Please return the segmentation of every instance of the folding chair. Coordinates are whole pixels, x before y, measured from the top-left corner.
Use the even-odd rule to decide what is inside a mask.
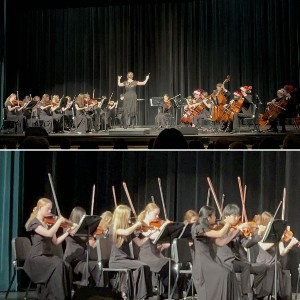
[[[98,260],[98,264],[100,271],[100,277],[97,281],[96,286],[100,286],[99,285],[101,278],[104,274],[104,272],[112,272],[117,273],[117,277],[113,286],[113,289],[117,290],[116,289],[120,277],[120,273],[125,273],[126,279],[127,284],[128,282],[128,286],[130,286],[130,278],[131,270],[126,268],[110,268],[109,265],[109,260],[111,251],[111,247],[112,245],[110,239],[105,237],[97,237],[96,241],[96,245]],[[130,295],[128,295],[129,300],[130,299]],[[130,292],[130,289],[127,290]]]
[[[192,277],[192,257],[189,244],[189,240],[185,238],[175,238],[172,243],[171,254],[172,259],[175,263],[176,276],[174,284],[172,288],[171,293],[169,298],[171,299],[175,291],[180,274],[187,274],[191,276],[189,280],[187,289],[186,292],[186,296],[192,286],[192,298],[194,298],[194,289]],[[187,269],[183,269],[184,265],[190,267]]]
[[[239,118],[239,130],[240,132],[240,127],[243,122],[245,122],[251,132],[257,130],[258,132],[258,127],[256,123],[256,115],[257,107],[254,103],[250,103],[252,112],[252,115],[248,117],[243,118]],[[251,130],[251,128],[249,122],[251,122],[253,127],[253,129]]]
[[[12,263],[14,268],[14,272],[9,284],[9,286],[5,296],[5,299],[7,299],[10,292],[11,287],[16,276],[18,270],[24,270],[23,266],[31,247],[31,242],[29,238],[27,237],[17,237],[12,239],[12,255],[13,259]],[[30,282],[26,290],[26,293],[24,299],[27,299],[28,292],[32,283],[30,278]]]

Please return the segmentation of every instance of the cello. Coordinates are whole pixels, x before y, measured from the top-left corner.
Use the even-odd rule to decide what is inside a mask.
[[[239,95],[239,99],[235,100],[234,98],[229,104],[228,107],[226,107],[220,120],[222,122],[228,122],[228,120],[232,122],[233,122],[234,115],[240,112],[242,108],[244,101],[244,99],[241,92],[236,92],[234,93]]]
[[[215,104],[212,110],[212,116],[211,121],[220,121],[223,114],[224,108],[225,103],[226,105],[227,100],[225,96],[223,91],[225,83],[229,82],[230,80],[230,75],[227,75],[225,80],[223,82],[221,87],[219,91],[216,91],[209,96],[208,98],[213,100],[214,105]]]

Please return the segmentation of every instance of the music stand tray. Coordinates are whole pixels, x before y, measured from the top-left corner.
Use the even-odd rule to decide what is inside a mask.
[[[287,226],[287,222],[286,220],[276,219],[268,223],[264,236],[261,241],[261,242],[274,243],[278,243],[280,240]]]
[[[155,106],[155,107],[159,106],[163,106],[164,104],[164,98],[162,97],[154,97],[150,98],[150,106]]]
[[[167,242],[172,242],[173,239],[178,237],[181,233],[184,226],[184,223],[180,222],[175,222],[171,223],[167,223],[166,225],[162,226],[160,233],[153,242],[153,244],[157,244],[159,241],[160,243]]]
[[[79,227],[75,235],[73,236],[86,237],[95,232],[99,224],[100,220],[100,216],[96,215],[84,215],[81,219],[78,225],[79,225]]]

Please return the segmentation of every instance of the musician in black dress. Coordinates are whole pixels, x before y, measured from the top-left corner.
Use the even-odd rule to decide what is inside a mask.
[[[126,93],[125,91],[124,98],[124,115],[125,119],[124,128],[126,128],[131,125],[134,127],[137,115],[137,101],[136,86],[141,86],[146,84],[149,78],[148,74],[143,82],[133,80],[133,78],[134,74],[132,72],[128,72],[127,76],[127,80],[123,82],[121,82],[121,77],[123,76],[118,76],[118,86],[121,87],[125,87]]]
[[[38,112],[39,118],[42,122],[43,120],[43,126],[47,132],[47,133],[51,133],[53,130],[53,117],[51,109],[52,108],[52,104],[50,100],[50,96],[48,94],[44,94],[42,97],[42,98],[38,105]]]
[[[4,104],[5,107],[7,111],[7,120],[9,120],[15,122],[16,126],[16,133],[23,133],[23,123],[24,117],[22,112],[22,108],[18,103],[16,94],[12,93],[6,100]]]
[[[62,98],[60,104],[61,109],[63,116],[62,123],[63,121],[63,130],[66,131],[70,131],[72,127],[73,123],[74,113],[73,109],[74,107],[74,103],[75,99],[73,102],[70,96],[65,96],[67,97]]]
[[[232,224],[227,216],[224,220],[225,224],[223,228],[219,230],[212,229],[212,225],[214,225],[216,221],[215,209],[208,206],[204,206],[200,209],[199,220],[193,224],[191,233],[194,240],[195,254],[193,258],[193,272],[192,270],[194,284],[197,292],[197,300],[218,300],[229,299],[231,300],[240,299],[240,294],[237,280],[234,273],[224,267],[217,256],[215,249],[215,239],[221,237],[228,232]]]
[[[163,106],[159,107],[159,111],[155,118],[155,124],[156,124],[161,128],[165,128],[170,123],[170,119],[173,117],[174,113],[174,108],[171,100],[168,94],[164,94],[163,99],[164,101]]]
[[[86,112],[90,109],[88,105],[84,101],[84,94],[80,93],[77,97],[75,103],[76,115],[75,119],[76,119],[75,125],[76,123],[76,132],[81,133],[87,133],[91,132],[92,126],[92,121],[91,117]]]
[[[247,254],[244,248],[248,240],[242,233],[243,232],[243,228],[247,229],[247,223],[238,225],[235,229],[230,232],[226,234],[221,238],[216,239],[216,243],[219,247],[217,249],[217,254],[224,266],[230,270],[241,274],[241,283],[242,299],[249,300],[254,299],[254,292],[253,287],[257,292],[257,288],[261,285],[266,275],[267,267],[265,264],[252,264],[248,261]],[[230,218],[231,223],[238,223],[240,219],[240,209],[237,205],[233,204],[229,204],[225,206],[225,207],[221,216]],[[255,278],[253,286],[251,284],[251,274],[255,274]]]
[[[87,264],[86,262],[87,248],[91,246],[92,248],[94,245],[94,239],[92,236],[89,238],[84,237],[82,238],[75,235],[66,237],[66,248],[64,254],[64,260],[71,264],[72,267],[75,274],[80,275],[80,279],[76,284],[85,286],[90,285],[95,285],[100,278],[100,270],[97,261],[91,260],[89,258],[88,265],[87,275],[86,272],[86,268]],[[86,211],[81,207],[74,207],[70,215],[69,220],[74,223],[78,224],[83,216],[86,215]],[[88,282],[85,282],[87,278]]]
[[[58,218],[54,225],[50,229],[44,221],[44,218],[51,213],[52,205],[52,201],[46,198],[42,198],[38,200],[37,205],[25,225],[26,231],[30,233],[31,236],[32,246],[24,265],[25,270],[33,282],[37,284],[37,288],[38,298],[42,300],[49,299],[58,299],[62,300],[67,299],[71,299],[72,281],[72,270],[70,265],[57,256],[53,255],[51,251],[51,243],[56,245],[62,243],[69,235],[74,233],[73,228],[69,228],[61,236],[57,237],[56,234],[61,224],[65,222],[65,220],[62,216]]]
[[[111,254],[109,262],[109,267],[116,268],[127,268],[132,270],[132,277],[130,281],[133,285],[128,286],[124,276],[122,274],[119,289],[122,294],[123,299],[137,300],[149,297],[152,293],[151,274],[149,266],[140,260],[132,259],[129,245],[131,241],[135,242],[139,247],[150,238],[145,236],[142,240],[133,233],[142,225],[142,222],[138,221],[133,225],[129,225],[131,210],[127,205],[120,205],[115,208],[111,227],[109,231],[109,237],[112,242]]]

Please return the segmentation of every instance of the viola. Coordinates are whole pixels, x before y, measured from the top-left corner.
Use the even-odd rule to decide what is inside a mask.
[[[58,218],[56,215],[51,214],[49,215],[44,217],[43,220],[47,225],[51,225],[55,224]],[[65,220],[65,222],[61,223],[60,227],[63,228],[69,228],[73,226],[73,222],[72,222],[69,220]]]
[[[23,103],[23,101],[15,100],[13,100],[10,102],[14,105],[22,105]]]

